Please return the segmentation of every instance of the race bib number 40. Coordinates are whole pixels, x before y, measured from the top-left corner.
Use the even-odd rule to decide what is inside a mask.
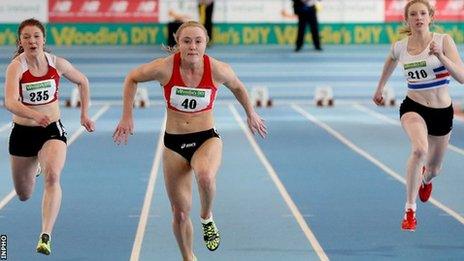
[[[211,90],[209,89],[194,88],[174,86],[172,89],[170,97],[170,104],[175,108],[180,111],[187,112],[197,112],[202,110],[208,107],[210,103],[211,99]]]
[[[52,100],[53,100],[55,93],[57,89],[56,86],[56,82],[51,79],[47,80],[30,83],[24,83],[21,85],[22,93],[22,102],[26,104],[37,105],[45,104]]]
[[[416,82],[432,80],[436,78],[435,74],[433,70],[430,66],[428,68],[426,61],[419,61],[417,62],[416,62],[404,64],[404,71],[408,82]]]

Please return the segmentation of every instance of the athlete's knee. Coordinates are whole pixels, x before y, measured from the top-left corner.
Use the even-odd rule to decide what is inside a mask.
[[[197,173],[198,179],[199,180],[197,180],[200,187],[204,189],[211,189],[214,187],[215,183],[214,173],[213,173],[209,171],[201,171]]]
[[[173,206],[172,208],[173,216],[173,222],[177,224],[182,223],[183,223],[188,219],[190,211],[190,208],[186,207],[177,207]]]
[[[412,156],[414,159],[422,161],[426,159],[427,153],[427,149],[423,147],[414,147],[412,150]]]
[[[43,171],[45,173],[44,177],[45,185],[48,186],[59,184],[60,180],[60,172],[57,168],[50,167],[43,169]]]
[[[19,200],[24,202],[25,201],[26,201],[31,198],[32,194],[32,192],[17,192],[17,195]]]

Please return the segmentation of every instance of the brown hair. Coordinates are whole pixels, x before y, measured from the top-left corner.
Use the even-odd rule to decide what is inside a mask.
[[[44,39],[46,36],[45,28],[43,24],[38,20],[33,18],[29,18],[31,19],[27,19],[21,22],[18,28],[17,35],[17,40],[16,45],[17,43],[17,49],[14,54],[13,59],[17,57],[19,55],[24,52],[23,46],[22,48],[20,45],[20,38],[22,30],[27,26],[34,26],[40,29],[43,34]]]
[[[189,21],[182,23],[179,27],[174,34],[174,38],[176,43],[176,45],[171,47],[172,46],[162,46],[164,47],[162,48],[170,53],[174,53],[178,51],[179,38],[182,31],[184,29],[188,27],[197,27],[203,30],[204,33],[206,37],[206,43],[208,43],[210,39],[209,38],[206,28],[200,23],[196,21]]]
[[[411,34],[412,33],[410,28],[406,23],[407,18],[408,20],[408,13],[410,8],[413,4],[420,3],[424,5],[425,5],[428,10],[430,17],[434,18],[433,17],[435,12],[435,8],[430,4],[428,0],[410,0],[406,5],[404,9],[404,24],[403,28],[400,29],[400,34],[404,34],[411,35]]]

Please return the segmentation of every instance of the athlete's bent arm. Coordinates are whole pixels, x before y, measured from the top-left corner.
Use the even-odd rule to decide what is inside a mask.
[[[70,81],[76,85],[79,91],[81,104],[81,118],[80,116],[81,125],[85,127],[87,131],[91,132],[95,130],[94,122],[89,118],[88,114],[88,110],[90,101],[90,97],[89,82],[87,77],[73,66],[70,62],[63,58],[57,57],[56,64],[57,64],[57,68],[62,75]]]
[[[438,45],[434,42],[431,43],[430,48],[430,54],[435,54],[449,72],[452,77],[457,81],[462,84],[464,84],[464,64],[459,55],[456,45],[453,40],[449,35],[445,35],[443,42],[443,49],[440,49]]]
[[[5,107],[11,112],[16,115],[20,117],[31,119],[37,122],[40,126],[45,127],[51,123],[51,119],[45,114],[41,112],[31,109],[20,102],[19,91],[19,83],[21,76],[21,65],[18,61],[13,61],[7,68],[5,82]]]

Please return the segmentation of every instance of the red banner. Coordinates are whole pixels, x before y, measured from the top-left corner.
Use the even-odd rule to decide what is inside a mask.
[[[430,2],[435,5],[435,20],[440,21],[464,21],[464,0],[431,0]],[[409,0],[385,0],[385,22],[398,21],[404,21],[404,7]]]
[[[80,22],[103,23],[153,23],[159,21],[159,0],[84,0],[80,1],[66,0],[49,0],[49,21],[53,23],[73,23]]]

